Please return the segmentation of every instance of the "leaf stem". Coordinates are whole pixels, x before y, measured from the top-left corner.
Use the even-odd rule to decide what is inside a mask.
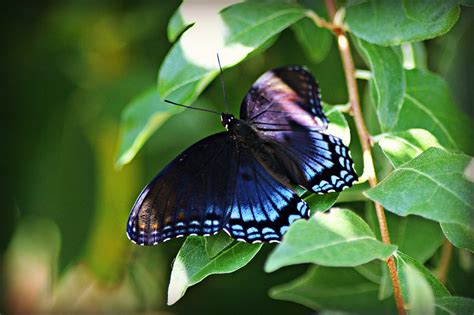
[[[440,264],[437,271],[437,276],[439,280],[442,284],[446,284],[448,274],[449,270],[449,266],[451,261],[452,253],[452,244],[446,239],[445,239],[442,250]]]
[[[361,143],[364,160],[364,173],[371,187],[377,186],[377,179],[375,171],[371,149],[371,139],[365,124],[361,109],[355,73],[356,72],[352,56],[348,39],[342,27],[331,28],[336,37],[341,57],[346,80],[349,98],[349,102],[352,107],[352,111],[358,135]],[[394,257],[392,256],[386,260],[390,275],[396,304],[399,315],[406,314],[401,293],[400,283],[397,272]],[[379,203],[374,202],[382,240],[386,244],[390,244],[390,238],[386,219],[383,207]],[[336,5],[334,0],[325,0],[326,7],[331,21],[333,21],[336,14]],[[313,20],[318,24],[320,21]]]
[[[370,80],[372,77],[372,72],[367,70],[363,70],[357,69],[355,72],[355,77],[358,79],[366,80]]]

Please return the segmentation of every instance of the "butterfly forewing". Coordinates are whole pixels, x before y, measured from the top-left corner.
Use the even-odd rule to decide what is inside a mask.
[[[309,72],[302,67],[298,66],[290,66],[272,70],[265,73],[255,82],[250,90],[245,97],[241,107],[240,117],[253,125],[263,133],[267,130],[292,130],[298,127],[303,127],[310,130],[324,130],[327,125],[327,119],[324,115],[322,109],[319,94],[319,88],[316,82]]]
[[[227,221],[230,212],[231,196],[229,192],[235,189],[232,177],[236,172],[234,145],[228,132],[222,132],[206,138],[198,142],[183,152],[155,177],[144,189],[137,200],[133,208],[128,221],[127,234],[132,241],[142,245],[153,245],[171,238],[189,235],[212,235],[221,230]]]
[[[296,66],[291,66],[268,71],[259,78],[247,94],[241,108],[241,116],[256,129],[263,141],[268,141],[279,164],[284,165],[284,175],[294,183],[314,192],[321,193],[339,191],[351,186],[357,178],[348,149],[339,138],[326,134],[326,130],[328,121],[323,112],[319,95],[319,88],[311,74],[302,67]]]

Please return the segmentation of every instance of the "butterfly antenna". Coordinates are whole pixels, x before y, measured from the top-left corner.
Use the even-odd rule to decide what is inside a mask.
[[[216,114],[220,116],[222,114],[218,112],[213,110],[201,108],[189,106],[181,104],[179,104],[169,100],[163,100],[166,102],[170,104],[174,105],[191,109],[202,111],[208,112]]]
[[[217,54],[217,58],[220,71],[220,75],[221,83],[224,99],[225,107],[227,112],[229,112],[229,107],[226,94],[224,80],[223,76],[223,72],[219,56],[218,52]]]

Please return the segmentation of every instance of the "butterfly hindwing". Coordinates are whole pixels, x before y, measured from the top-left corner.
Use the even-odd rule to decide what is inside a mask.
[[[141,245],[154,245],[172,238],[189,235],[212,235],[221,230],[227,221],[230,211],[230,196],[229,192],[235,189],[231,176],[235,175],[234,145],[228,132],[222,132],[206,138],[198,142],[183,152],[166,167],[145,187],[132,208],[127,227],[127,235],[134,242]]]
[[[233,193],[232,210],[229,220],[224,229],[233,237],[239,240],[253,243],[258,242],[279,242],[292,222],[298,219],[309,217],[309,209],[306,203],[292,190],[271,175],[257,159],[253,152],[249,149],[244,147],[239,147],[237,160],[239,165],[238,170],[235,176],[236,184],[236,188]]]
[[[301,186],[310,191],[321,194],[341,191],[351,186],[357,179],[357,175],[354,170],[353,163],[349,150],[342,142],[339,138],[326,134],[317,132],[285,131],[280,132],[274,132],[274,136],[278,136],[278,144],[273,144],[279,148],[275,150],[276,157],[283,164],[287,174],[291,181]],[[295,169],[300,171],[295,173]]]

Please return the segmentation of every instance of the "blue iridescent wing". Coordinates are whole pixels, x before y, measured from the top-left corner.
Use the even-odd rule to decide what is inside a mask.
[[[271,175],[267,169],[260,163],[255,151],[236,143],[238,155],[236,159],[238,166],[235,176],[235,189],[233,193],[232,208],[230,218],[224,229],[229,235],[239,240],[253,243],[260,242],[279,242],[290,224],[301,218],[309,218],[309,209],[307,205],[293,190]]]
[[[222,132],[203,139],[186,150],[161,171],[144,189],[139,196],[132,209],[127,226],[127,236],[134,242],[141,245],[154,245],[172,238],[190,235],[212,235],[221,230],[227,222],[230,214],[231,192],[235,189],[232,177],[236,174],[235,145],[228,132]]]
[[[318,193],[325,193],[342,190],[350,186],[357,180],[349,150],[340,139],[326,133],[328,120],[323,113],[317,83],[310,73],[302,67],[296,66],[291,66],[271,70],[261,76],[247,94],[241,107],[241,117],[251,124],[258,132],[263,141],[267,141],[278,163],[284,167],[276,171],[286,177],[293,183],[301,186],[308,190]]]
[[[270,175],[258,161],[253,152],[246,146],[232,138],[231,133],[223,132],[206,138],[195,144],[183,152],[157,175],[144,189],[133,206],[127,225],[127,236],[134,242],[141,245],[155,245],[173,238],[190,235],[212,235],[223,229],[236,239],[251,242],[266,241],[279,241],[289,225],[296,219],[309,217],[308,206],[289,188]]]
[[[272,139],[277,140],[270,145],[274,146],[275,157],[286,171],[284,172],[291,182],[295,183],[310,191],[321,194],[341,191],[351,186],[357,179],[357,175],[354,170],[354,166],[348,149],[339,138],[327,134],[310,131],[306,132],[296,131],[279,131],[273,132]]]

